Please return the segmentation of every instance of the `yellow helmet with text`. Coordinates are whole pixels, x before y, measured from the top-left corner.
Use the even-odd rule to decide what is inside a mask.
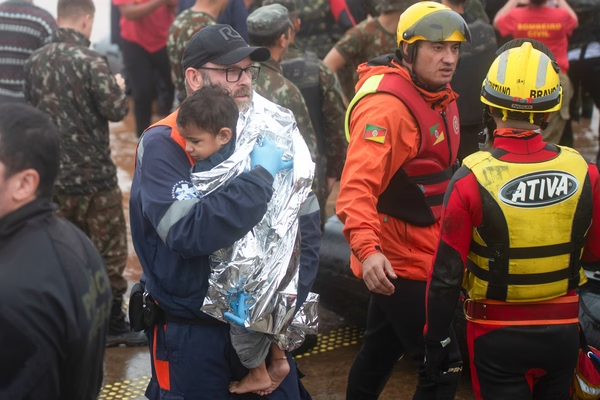
[[[526,120],[533,124],[539,125],[540,114],[557,111],[561,108],[562,96],[562,89],[559,78],[559,68],[551,52],[541,43],[531,39],[518,39],[507,43],[497,51],[498,56],[493,62],[482,85],[480,101],[489,106],[492,115],[505,119]]]
[[[413,63],[416,49],[414,45],[416,41],[446,42],[462,42],[471,40],[470,32],[467,24],[459,14],[448,7],[439,3],[431,1],[423,1],[414,4],[406,9],[401,15],[399,21],[397,29],[397,37],[398,47],[403,58],[408,62]],[[403,41],[409,45],[408,53],[404,53],[402,46]]]

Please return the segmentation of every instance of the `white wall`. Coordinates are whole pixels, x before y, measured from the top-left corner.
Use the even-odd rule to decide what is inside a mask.
[[[101,39],[110,35],[110,0],[93,0],[96,7],[96,12],[93,30],[92,32],[91,39],[92,43],[98,42]],[[58,0],[33,0],[35,5],[45,9],[56,18],[56,9]]]

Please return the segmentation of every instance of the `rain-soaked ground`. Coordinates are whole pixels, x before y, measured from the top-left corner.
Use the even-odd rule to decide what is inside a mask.
[[[342,313],[334,313],[331,309],[340,310],[335,305],[335,298],[320,306],[320,331],[317,344],[313,349],[295,357],[300,369],[306,375],[303,382],[315,400],[333,400],[344,399],[347,375],[353,360],[360,347],[362,332],[364,321],[359,315],[364,315],[365,302],[356,302],[352,308]],[[147,347],[137,348],[118,347],[106,349],[105,384],[100,396],[101,399],[136,399],[145,398],[143,394],[150,375],[149,353]],[[133,159],[137,140],[133,131],[133,120],[130,114],[123,122],[111,124],[111,145],[113,158],[118,166],[119,183],[124,194],[124,205],[128,217],[128,200],[132,174]],[[398,364],[381,397],[382,400],[410,399],[416,383],[416,378],[410,363],[403,359]],[[591,125],[585,119],[581,125],[575,125],[575,147],[590,161],[595,160],[598,144],[597,132],[598,126],[598,111],[595,110]],[[124,275],[131,284],[139,279],[141,271],[137,258],[130,243],[128,264]],[[470,400],[474,398],[468,373],[464,373],[456,399],[461,400]],[[336,189],[328,202],[328,214],[332,216]],[[590,127],[595,127],[594,133]]]

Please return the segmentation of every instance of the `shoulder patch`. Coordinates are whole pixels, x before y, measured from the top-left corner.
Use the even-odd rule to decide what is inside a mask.
[[[182,180],[178,182],[173,186],[172,191],[172,195],[173,199],[178,200],[178,201],[192,199],[198,197],[197,192],[195,188],[191,182]]]
[[[387,128],[385,128],[370,124],[367,124],[364,132],[364,136],[363,136],[365,140],[375,141],[375,142],[383,144],[385,141],[386,134],[387,132]]]

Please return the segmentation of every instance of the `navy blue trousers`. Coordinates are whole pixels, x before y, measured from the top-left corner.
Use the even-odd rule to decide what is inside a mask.
[[[229,325],[222,323],[214,325],[193,325],[168,322],[159,324],[146,332],[152,361],[152,377],[145,394],[151,400],[210,400],[233,399],[310,400],[310,396],[301,383],[296,364],[289,353],[290,372],[278,388],[268,396],[260,396],[251,393],[242,395],[231,394],[228,389],[230,381],[239,381],[249,372],[242,365],[230,342]]]

